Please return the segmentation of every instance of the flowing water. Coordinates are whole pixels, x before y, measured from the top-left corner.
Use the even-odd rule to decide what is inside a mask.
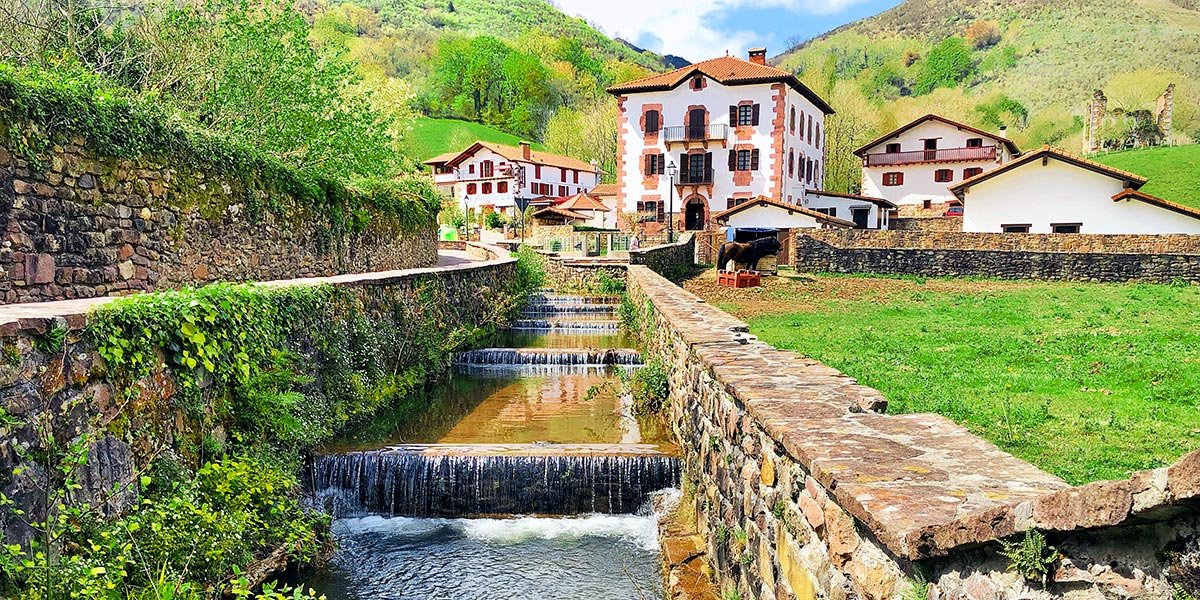
[[[327,445],[310,463],[308,483],[313,501],[335,515],[334,534],[340,546],[331,563],[308,582],[332,600],[347,598],[612,598],[661,599],[661,575],[655,516],[645,510],[652,493],[678,485],[679,471],[677,453],[660,426],[635,419],[621,378],[639,366],[642,359],[618,324],[614,299],[545,294],[535,297],[513,328],[492,339],[486,348],[458,354],[452,377],[384,417]]]

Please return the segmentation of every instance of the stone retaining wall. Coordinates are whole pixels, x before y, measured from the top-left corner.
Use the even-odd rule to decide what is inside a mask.
[[[655,272],[670,277],[677,277],[683,275],[693,265],[696,245],[696,239],[694,233],[688,232],[681,235],[676,243],[630,251],[630,264],[643,265],[648,267]]]
[[[111,295],[218,281],[266,280],[412,268],[436,264],[436,247],[433,223],[412,232],[376,217],[365,233],[341,235],[331,231],[329,215],[315,213],[290,197],[266,197],[257,182],[240,180],[146,159],[133,161],[97,156],[78,138],[68,145],[55,147],[40,167],[31,164],[0,143],[0,277],[0,303],[33,302]],[[268,201],[281,205],[285,220],[264,206]]]
[[[92,448],[83,472],[80,501],[98,501],[115,487],[124,491],[104,501],[108,516],[123,512],[136,495],[135,470],[145,465],[152,448],[171,445],[173,440],[209,437],[222,440],[226,433],[218,416],[197,424],[172,402],[179,386],[165,366],[126,389],[116,389],[106,376],[104,362],[85,333],[90,309],[113,299],[99,298],[85,300],[0,306],[0,346],[5,352],[0,364],[0,408],[12,421],[0,427],[0,491],[33,519],[44,509],[41,496],[42,469],[25,457],[36,456],[41,442],[35,422],[50,423],[60,443],[67,443],[88,429],[103,433]],[[508,253],[469,243],[467,250],[490,258],[486,261],[461,265],[266,283],[270,285],[307,285],[330,284],[347,288],[369,317],[380,321],[414,317],[422,310],[432,289],[454,300],[437,326],[446,332],[497,320],[497,314],[514,309],[515,260]],[[0,520],[4,540],[21,541],[30,535],[22,519],[5,509]],[[43,336],[50,330],[66,326],[65,344],[58,350],[48,350]],[[317,371],[325,355],[314,350],[307,363]],[[302,339],[296,345],[310,347]],[[320,393],[317,387],[304,393]]]
[[[924,276],[973,276],[1002,278],[1120,282],[1135,280],[1165,283],[1178,281],[1200,283],[1200,235],[1105,235],[1003,234],[917,231],[850,231],[819,230],[797,234],[795,240],[796,270],[813,272],[904,274]]]
[[[683,453],[685,502],[693,502],[705,541],[709,565],[723,591],[735,590],[745,599],[896,598],[917,589],[930,599],[1172,597],[1175,583],[1196,594],[1200,560],[1200,451],[1170,467],[1136,474],[1130,479],[1073,488],[935,414],[885,416],[886,401],[878,392],[818,362],[768,346],[748,334],[748,326],[642,267],[630,266],[629,295],[642,314],[646,360],[661,362],[670,379],[669,417]],[[1016,540],[1033,528],[1044,533],[1061,554],[1051,561],[1048,587],[1012,571],[999,540]]]

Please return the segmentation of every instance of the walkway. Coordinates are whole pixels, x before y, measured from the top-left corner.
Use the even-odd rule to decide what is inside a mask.
[[[96,307],[110,302],[119,297],[106,296],[102,297],[35,303],[0,305],[0,336],[10,335],[22,329],[42,330],[47,319],[64,318],[70,328],[83,327],[87,313]],[[465,251],[440,250],[437,264],[433,267],[330,276],[259,282],[259,285],[270,286],[334,284],[348,284],[358,282],[387,280],[426,273],[475,267],[493,262],[477,259]]]

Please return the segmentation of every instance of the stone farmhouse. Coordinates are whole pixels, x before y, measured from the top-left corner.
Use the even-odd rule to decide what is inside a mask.
[[[962,181],[949,189],[963,202],[962,231],[1002,233],[1183,234],[1200,234],[1200,211],[1138,191],[1147,182],[1146,178],[1085,159],[1051,147],[1046,146],[997,168]]]
[[[623,212],[648,213],[661,222],[672,217],[682,230],[701,230],[711,227],[714,215],[758,196],[766,196],[787,204],[801,204],[806,190],[819,189],[823,185],[825,117],[835,111],[791,73],[767,65],[765,48],[751,49],[748,60],[726,56],[607,88],[619,101],[617,201]]]
[[[897,205],[924,205],[949,202],[956,198],[948,189],[954,184],[1005,164],[1021,154],[1016,144],[1004,136],[1004,131],[994,134],[930,113],[868,143],[854,152],[862,159],[862,192],[865,196],[883,198]]]
[[[598,166],[571,157],[534,150],[524,141],[517,147],[481,141],[477,141],[462,152],[440,155],[424,162],[432,168],[435,185],[466,209],[512,215],[517,211],[515,199],[562,198],[571,196],[593,189],[599,183],[600,173]]]

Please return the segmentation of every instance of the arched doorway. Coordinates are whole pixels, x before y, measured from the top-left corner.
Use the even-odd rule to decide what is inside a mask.
[[[702,196],[693,196],[686,201],[684,211],[684,230],[691,231],[696,231],[705,229],[707,222],[707,202]]]

